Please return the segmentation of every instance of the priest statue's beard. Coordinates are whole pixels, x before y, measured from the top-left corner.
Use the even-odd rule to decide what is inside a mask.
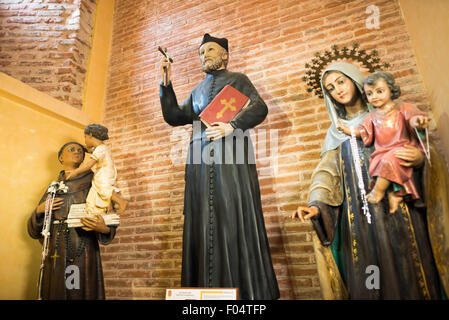
[[[211,60],[207,61],[202,64],[201,70],[206,73],[209,73],[213,71],[217,70],[222,66],[224,61],[221,56],[218,56],[214,58],[209,58],[213,60]]]

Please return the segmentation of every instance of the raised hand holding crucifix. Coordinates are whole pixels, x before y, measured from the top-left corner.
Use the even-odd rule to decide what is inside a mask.
[[[164,58],[161,62],[161,70],[163,82],[163,84],[166,88],[167,85],[170,80],[171,72],[171,64],[174,60],[169,56],[167,52],[167,48],[163,49],[159,46],[158,49],[164,56]]]

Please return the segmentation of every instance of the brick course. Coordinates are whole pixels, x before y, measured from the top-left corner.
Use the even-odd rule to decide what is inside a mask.
[[[77,108],[82,109],[82,98],[86,73],[90,43],[96,4],[96,0],[0,0],[0,71],[5,73],[29,85]]]

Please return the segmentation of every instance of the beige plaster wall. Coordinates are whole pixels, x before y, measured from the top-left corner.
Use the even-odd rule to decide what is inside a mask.
[[[411,39],[418,63],[419,71],[422,76],[429,95],[431,106],[441,141],[441,150],[445,151],[446,160],[449,160],[449,43],[448,39],[449,27],[449,1],[445,0],[399,0],[400,5]]]
[[[88,66],[83,99],[83,110],[91,116],[92,122],[101,123],[103,117],[105,96],[109,62],[111,48],[113,24],[114,4],[114,0],[97,0],[97,4],[94,25],[92,32],[92,39],[91,50],[88,62]]]

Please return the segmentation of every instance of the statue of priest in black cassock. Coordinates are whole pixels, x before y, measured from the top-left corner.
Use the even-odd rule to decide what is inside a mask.
[[[219,287],[238,288],[239,299],[277,299],[280,295],[271,259],[269,246],[263,217],[259,185],[253,148],[248,130],[263,122],[268,112],[266,105],[248,78],[244,74],[231,72],[226,69],[228,58],[228,41],[224,38],[216,38],[205,33],[199,49],[199,54],[203,70],[206,74],[205,79],[197,85],[183,103],[178,104],[170,79],[170,65],[164,57],[160,70],[168,75],[166,85],[160,84],[160,100],[165,121],[172,126],[180,126],[193,123],[193,131],[188,154],[185,173],[184,222],[181,286],[186,287]],[[250,104],[237,114],[229,123],[217,122],[208,128],[199,120],[199,115],[225,85],[230,85],[251,99]]]

